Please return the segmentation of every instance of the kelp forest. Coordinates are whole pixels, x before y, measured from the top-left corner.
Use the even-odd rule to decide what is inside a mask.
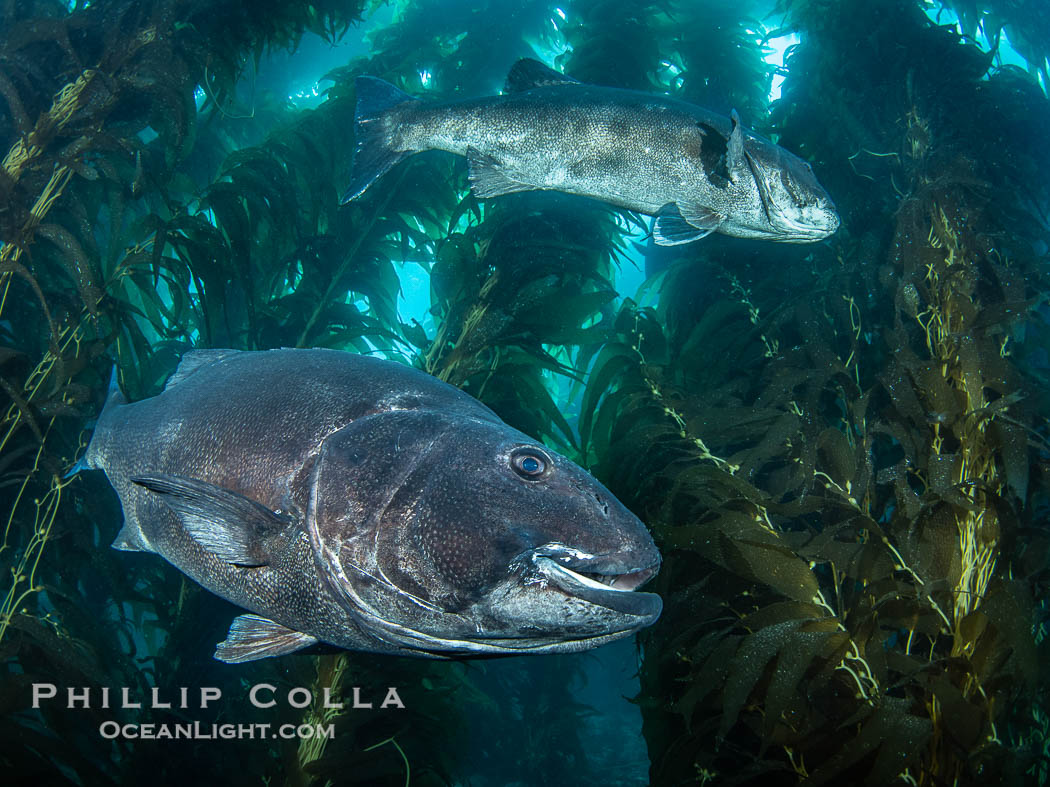
[[[1050,6],[1038,0],[660,0],[321,0],[314,2],[167,0],[0,0],[0,645],[0,770],[22,784],[183,784],[188,762],[214,784],[541,785],[568,784],[931,785],[1043,784],[1050,780],[1050,521],[1050,100]],[[68,474],[88,442],[114,367],[130,401],[157,394],[189,348],[324,347],[377,355],[420,368],[482,400],[506,421],[587,468],[649,526],[665,563],[650,587],[664,598],[663,617],[636,638],[636,696],[615,696],[639,716],[647,759],[634,773],[607,770],[588,725],[617,732],[584,697],[617,691],[594,685],[591,654],[521,657],[508,662],[441,662],[334,652],[224,666],[211,656],[237,611],[154,555],[109,549],[122,521],[119,502],[101,473]],[[476,200],[462,158],[436,151],[409,158],[349,205],[338,204],[353,161],[354,77],[373,74],[427,101],[498,94],[510,65],[527,55],[586,82],[665,94],[729,115],[807,160],[837,205],[843,226],[827,241],[800,246],[715,236],[667,250],[647,241],[648,219],[588,199],[541,191]],[[136,722],[333,724],[333,739],[227,741],[102,738],[99,725]],[[318,101],[304,107],[259,78],[271,57],[294,67],[304,42],[340,43],[364,43],[319,79]],[[344,709],[284,702],[288,687],[342,690]],[[88,689],[91,703],[33,703],[32,684]],[[280,701],[264,712],[244,700],[249,687],[267,683]],[[405,708],[379,709],[388,686],[400,686]],[[202,685],[237,700],[198,707]],[[417,314],[405,307],[410,281],[426,303]],[[791,41],[780,63],[766,57],[775,41]]]

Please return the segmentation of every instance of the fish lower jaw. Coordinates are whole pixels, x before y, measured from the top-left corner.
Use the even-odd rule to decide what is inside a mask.
[[[634,592],[657,572],[658,566],[612,574],[607,574],[582,570],[583,566],[571,568],[547,556],[538,555],[533,558],[533,565],[538,575],[536,579],[546,585],[553,585],[572,595],[577,595],[599,603],[601,598],[613,595],[650,595]]]

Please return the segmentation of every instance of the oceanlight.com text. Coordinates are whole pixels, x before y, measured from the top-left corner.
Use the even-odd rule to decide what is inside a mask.
[[[334,725],[249,723],[245,724],[203,724],[199,722],[175,723],[121,724],[115,721],[105,721],[99,727],[99,735],[108,740],[119,738],[133,740],[184,739],[205,740],[306,739],[316,738],[329,739],[335,738]]]

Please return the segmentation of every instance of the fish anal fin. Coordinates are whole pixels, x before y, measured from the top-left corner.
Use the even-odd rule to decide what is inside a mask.
[[[125,522],[111,546],[112,548],[120,551],[137,552],[151,552],[155,551],[143,540],[140,530],[136,527],[131,526]]]
[[[686,219],[676,203],[667,203],[659,212],[653,220],[652,231],[655,243],[662,246],[674,246],[688,243],[701,239],[714,231],[718,223],[705,227],[699,227]]]
[[[170,475],[158,474],[132,477],[131,481],[159,495],[161,500],[174,511],[191,537],[212,554],[229,563],[241,566],[261,566],[271,563],[271,550],[275,538],[281,535],[289,524],[289,519],[242,495],[202,481]]]
[[[217,645],[214,657],[226,663],[239,663],[288,654],[310,646],[318,642],[316,637],[286,627],[266,618],[253,614],[243,614],[234,619],[225,640]]]
[[[514,174],[504,169],[499,161],[493,157],[481,152],[474,148],[468,148],[467,152],[468,166],[468,177],[475,196],[479,198],[489,198],[523,191],[536,190],[536,186],[515,179]]]
[[[508,74],[504,88],[505,93],[521,92],[535,88],[556,85],[578,85],[582,84],[577,80],[559,72],[532,58],[521,58],[511,68]]]

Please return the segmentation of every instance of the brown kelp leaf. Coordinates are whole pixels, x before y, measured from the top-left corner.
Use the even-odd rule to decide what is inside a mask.
[[[838,483],[842,485],[856,476],[857,463],[856,450],[855,446],[851,446],[845,435],[838,429],[828,428],[821,432],[818,438],[818,467],[829,475]]]
[[[945,729],[954,740],[963,750],[970,751],[976,746],[984,726],[985,713],[983,708],[967,699],[957,687],[953,685],[944,673],[936,675],[930,682],[929,689],[940,705],[942,711],[940,715]]]
[[[723,512],[715,521],[706,524],[672,529],[666,541],[667,546],[694,551],[747,579],[764,584],[797,601],[811,603],[818,595],[818,584],[807,562],[803,560],[774,532],[763,527],[757,514],[748,515],[740,512]]]
[[[977,506],[965,495],[959,490],[959,484],[969,479],[961,479],[962,467],[962,458],[958,453],[949,454],[934,454],[929,459],[928,490],[942,499],[956,506],[972,511],[978,511]]]
[[[1026,500],[1029,482],[1030,465],[1028,458],[1028,438],[1023,427],[997,417],[990,426],[989,434],[998,444],[1002,453],[1003,464],[1009,489],[1023,504]]]
[[[431,268],[430,281],[433,294],[436,300],[452,300],[462,298],[473,300],[477,297],[479,286],[475,245],[462,234],[457,233],[450,236],[440,246],[437,253],[437,258]]]
[[[826,618],[822,620],[805,623],[786,638],[784,646],[779,649],[775,669],[764,699],[763,732],[763,748],[769,743],[776,726],[782,722],[782,718],[797,695],[800,682],[837,628],[837,620]]]
[[[726,567],[734,570],[741,575],[766,585],[796,601],[810,602],[818,596],[819,587],[809,566],[787,547],[777,544],[731,539],[722,535],[722,552],[726,559]]]
[[[599,409],[599,401],[605,396],[602,409],[607,407],[609,393],[623,376],[631,370],[637,369],[639,359],[636,352],[627,343],[609,342],[602,348],[594,362],[581,406],[580,430],[583,446],[590,442],[592,421]]]
[[[0,94],[5,100],[8,106],[11,118],[14,120],[16,129],[19,135],[27,135],[33,127],[16,87],[4,73],[0,71]]]
[[[921,395],[927,418],[940,420],[949,423],[961,414],[961,407],[957,393],[950,386],[942,370],[942,364],[938,361],[916,362],[911,371]]]
[[[792,620],[766,627],[745,638],[732,659],[723,693],[723,705],[719,736],[724,737],[736,722],[740,712],[748,701],[755,686],[766,671],[767,666],[781,649],[794,644],[803,621]]]
[[[897,464],[896,477],[894,481],[894,492],[897,503],[908,520],[914,520],[918,515],[922,507],[922,503],[918,493],[912,488],[909,477],[909,471],[907,463],[903,461]]]
[[[52,242],[60,250],[60,258],[64,267],[72,279],[78,290],[85,308],[92,314],[96,314],[99,301],[103,295],[96,282],[96,278],[92,266],[92,261],[76,238],[65,228],[53,223],[43,223],[36,228],[36,233]]]
[[[1033,686],[1037,678],[1039,667],[1036,642],[1031,627],[1033,616],[1033,603],[1030,591],[1021,580],[1003,581],[994,582],[979,609],[988,618],[988,626],[983,630],[971,660],[982,682],[986,682],[1009,665],[1008,672],[1014,672],[1028,686]]]
[[[878,750],[875,761],[865,780],[865,784],[881,787],[894,782],[896,778],[909,764],[921,755],[926,741],[932,733],[932,723],[928,718],[912,715],[909,711],[910,701],[885,695],[876,711],[869,716],[855,738],[844,741],[836,753],[812,773],[807,783],[815,786],[834,781],[840,774],[872,752]]]
[[[701,702],[711,693],[723,685],[730,666],[734,663],[734,655],[744,638],[739,636],[726,636],[721,632],[706,635],[689,653],[694,660],[703,659],[701,668],[690,676],[688,688],[682,696],[674,702],[672,709],[683,716],[685,723],[689,727],[696,705]],[[705,658],[697,652],[702,650],[709,651]],[[711,643],[717,643],[712,650]]]
[[[826,614],[825,609],[814,604],[794,601],[783,601],[769,604],[750,614],[743,617],[741,623],[744,627],[753,632],[769,626],[792,620],[807,620],[824,618]]]
[[[902,356],[902,352],[897,352],[897,360],[890,363],[886,373],[880,377],[880,381],[889,394],[896,408],[900,414],[911,421],[914,426],[926,422],[927,414],[917,395],[911,377],[899,360]]]
[[[969,332],[958,337],[956,349],[959,363],[962,373],[962,385],[969,401],[970,408],[976,407],[984,401],[983,380],[980,355],[974,338]]]
[[[958,533],[957,514],[951,507],[942,503],[926,511],[909,531],[900,535],[896,543],[908,566],[918,574],[927,584],[942,579],[954,584],[961,572]]]

